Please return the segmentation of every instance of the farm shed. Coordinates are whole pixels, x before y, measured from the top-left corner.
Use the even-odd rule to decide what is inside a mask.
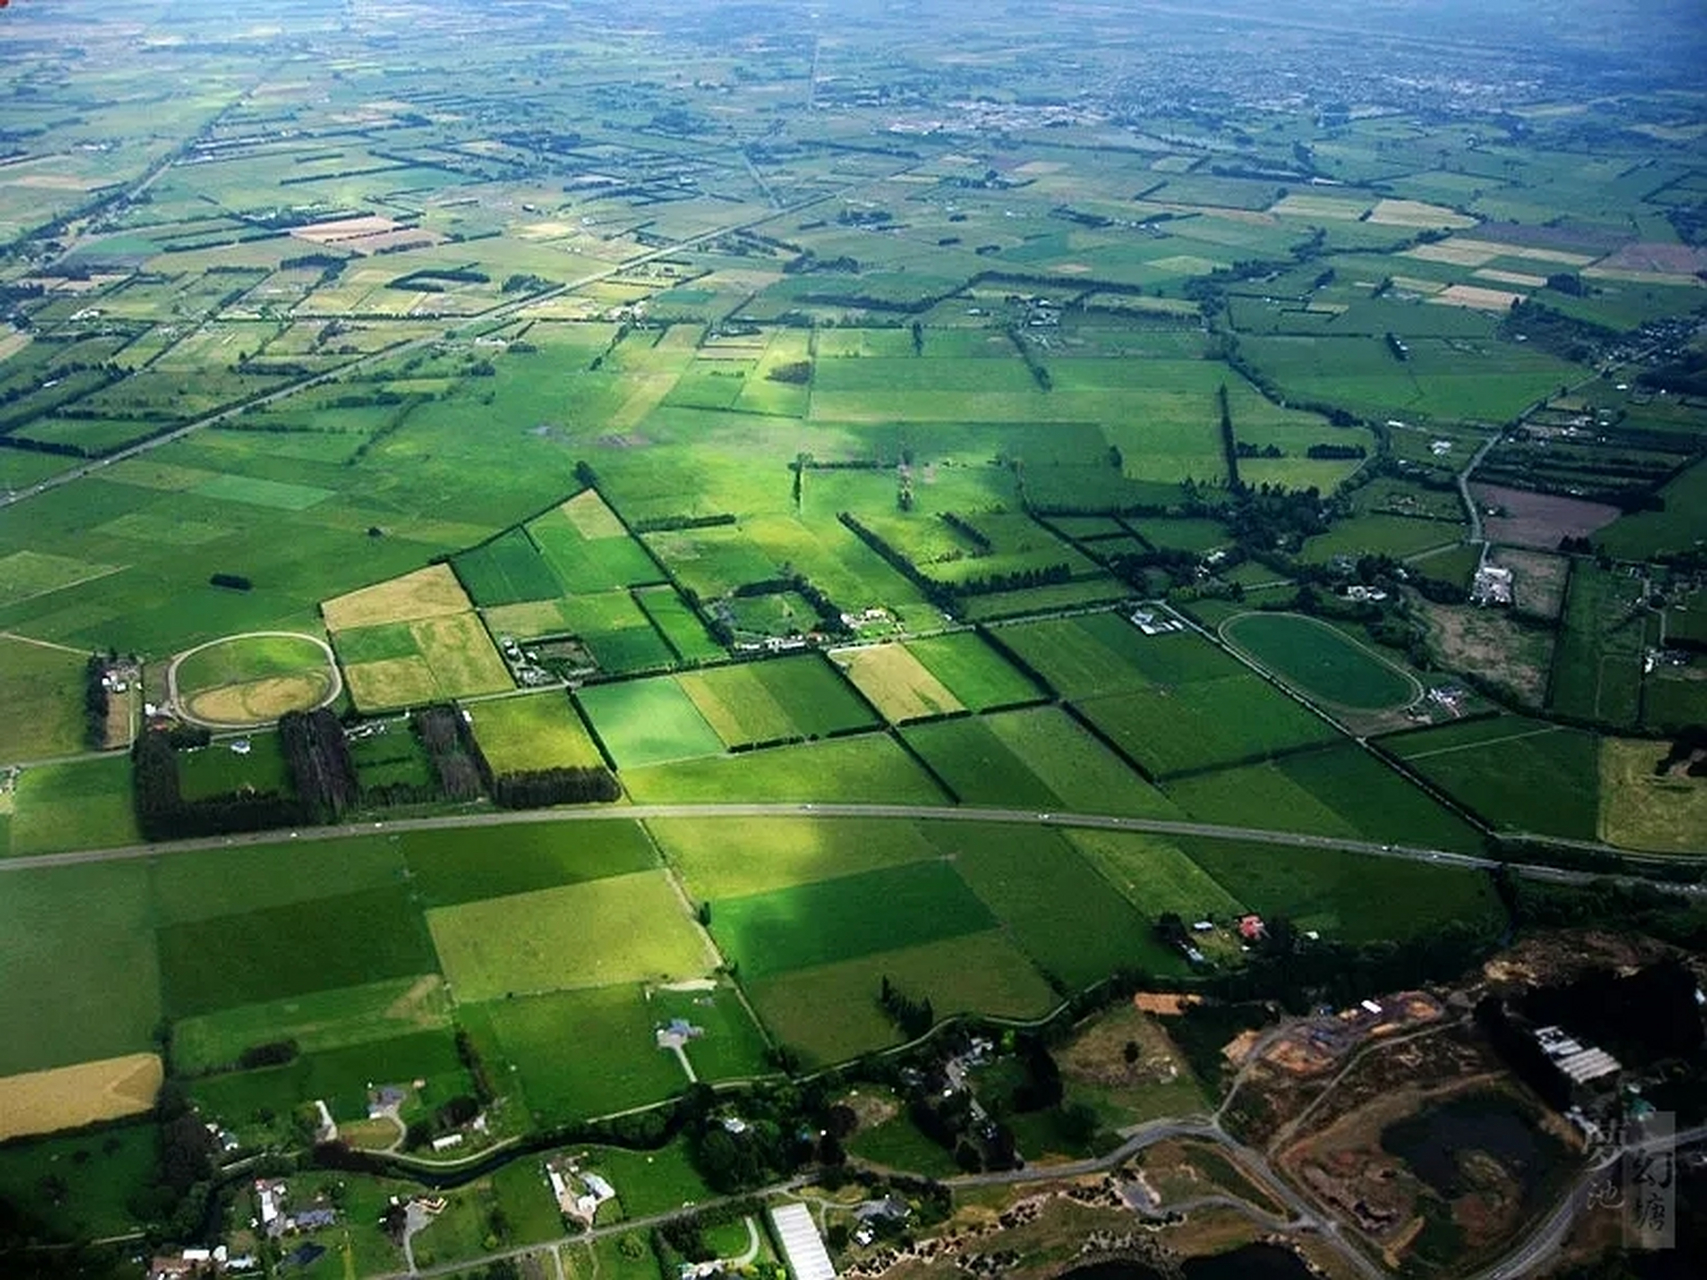
[[[795,1280],[834,1280],[837,1274],[807,1206],[796,1203],[771,1209],[771,1217],[790,1272]]]

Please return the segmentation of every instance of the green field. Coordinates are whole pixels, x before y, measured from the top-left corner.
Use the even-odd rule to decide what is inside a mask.
[[[482,608],[553,599],[566,594],[565,586],[524,530],[513,528],[497,538],[455,558],[452,563],[458,577],[475,605]]]
[[[814,655],[713,667],[675,677],[680,686],[726,746],[732,747],[797,738],[814,738],[875,724],[871,711],[828,662]]]
[[[422,918],[403,889],[387,887],[164,926],[158,930],[160,969],[168,1012],[179,1017],[433,971],[436,967]]]
[[[868,819],[792,817],[722,819],[651,819],[647,826],[695,900],[710,900],[743,897],[781,888],[939,857],[940,852],[917,822],[906,819]]]
[[[1167,818],[1177,814],[1169,799],[1123,762],[1076,719],[1059,707],[1036,707],[985,716],[983,723],[1053,792],[1067,811]]]
[[[671,677],[653,678],[587,686],[577,691],[576,699],[604,747],[621,770],[721,753],[724,744],[680,684]]]
[[[1445,869],[1421,863],[1350,853],[1190,838],[1180,839],[1180,847],[1249,909],[1267,916],[1286,915],[1298,929],[1315,929],[1332,940],[1357,943],[1421,937],[1449,922],[1462,921],[1491,936],[1503,926],[1503,914],[1487,878],[1479,872]]]
[[[713,966],[708,951],[663,871],[645,871],[430,910],[426,918],[443,970],[458,1001],[480,1001],[646,980],[670,980],[697,977]]]
[[[954,867],[1011,932],[1014,938],[1062,992],[1096,982],[1121,967],[1140,967],[1150,972],[1183,972],[1183,959],[1156,940],[1150,927],[1154,920],[1144,917],[1062,837],[1052,831],[1014,826],[946,823],[935,833],[939,843],[951,853]]]
[[[648,991],[648,1003],[655,1023],[664,1024],[679,1017],[702,1033],[688,1042],[685,1051],[696,1073],[706,1081],[746,1079],[770,1073],[773,1069],[766,1057],[767,1043],[735,986],[726,984],[678,990],[660,987]]]
[[[1227,640],[1286,681],[1319,700],[1358,710],[1382,710],[1402,706],[1422,696],[1418,682],[1332,626],[1298,614],[1248,613],[1223,622],[1221,632]]]
[[[972,1011],[1017,1018],[1037,1018],[1056,1003],[1053,991],[1002,929],[869,954],[863,957],[747,982],[747,987],[759,1013],[777,1040],[798,1050],[809,1064],[829,1064],[895,1043],[903,1038],[877,1000],[884,976],[913,999],[929,998],[938,1017]]]
[[[1029,678],[1015,668],[977,633],[958,632],[943,636],[922,638],[907,642],[906,648],[968,709],[978,711],[1037,700],[1042,694]]]
[[[931,860],[808,882],[764,893],[713,902],[711,929],[725,955],[738,964],[744,981],[845,960],[897,946],[909,946],[993,928],[996,920],[945,861]]]
[[[173,1069],[191,1075],[232,1066],[246,1048],[284,1039],[294,1040],[303,1052],[310,1053],[391,1038],[418,1031],[441,1029],[449,1025],[448,1000],[437,974],[386,980],[345,989],[316,992],[177,1020],[173,1026],[171,1050]]]
[[[626,791],[638,803],[740,802],[771,803],[831,802],[874,802],[933,805],[948,801],[940,789],[891,737],[879,734],[864,734],[717,758],[691,760],[624,771],[622,778]]]
[[[229,743],[222,741],[178,754],[181,795],[190,801],[251,790],[257,793],[293,794],[294,790],[277,733],[262,733],[243,740],[250,746],[246,754],[233,751]]]
[[[1169,910],[1193,921],[1206,917],[1226,918],[1243,910],[1241,899],[1209,875],[1167,837],[1141,833],[1087,829],[1068,832],[1069,842],[1149,920]]]
[[[390,838],[386,846],[402,855],[413,890],[428,907],[446,906],[518,894],[650,869],[657,865],[657,854],[643,830],[632,821],[504,825],[474,832],[451,829],[406,832]]]
[[[96,1239],[127,1234],[139,1227],[138,1217],[128,1206],[133,1199],[149,1192],[158,1174],[159,1126],[145,1122],[111,1126],[100,1133],[81,1133],[0,1146],[0,1197],[28,1212],[52,1232],[69,1239]],[[50,1169],[63,1187],[63,1192],[43,1193],[44,1169]]]
[[[0,636],[0,702],[8,711],[0,721],[0,761],[9,762],[45,759],[78,752],[86,747],[86,724],[84,715],[85,657],[77,653]]]
[[[1400,735],[1384,741],[1383,745],[1446,793],[1501,829],[1533,832],[1589,841],[1599,837],[1599,739],[1590,732],[1513,717],[1499,717]]]
[[[161,1015],[160,967],[154,943],[148,869],[142,862],[118,863],[12,873],[0,901],[0,968],[7,976],[0,988],[0,1013],[12,1027],[29,1030],[0,1040],[0,1076],[153,1049],[152,1032]]]
[[[1000,738],[982,717],[962,717],[911,726],[901,731],[902,738],[963,803],[1048,809],[1056,806],[1061,798]]]
[[[1156,777],[1271,756],[1284,750],[1333,739],[1334,728],[1250,672],[1166,688],[1156,687],[1085,700],[1078,708],[1090,721]]]
[[[123,757],[33,767],[23,771],[18,780],[10,826],[10,853],[14,855],[39,854],[90,848],[102,848],[141,843],[141,836],[134,817],[129,762]]]
[[[486,701],[467,709],[480,748],[495,775],[567,767],[579,768],[603,766],[603,759],[567,695],[556,690],[531,695]]]
[[[483,1007],[505,1057],[519,1074],[524,1097],[538,1124],[556,1124],[659,1101],[682,1091],[688,1082],[673,1055],[659,1048],[654,1039],[655,1018],[641,988],[631,983],[499,1000]],[[572,1034],[571,1028],[597,1029],[596,1034]]]

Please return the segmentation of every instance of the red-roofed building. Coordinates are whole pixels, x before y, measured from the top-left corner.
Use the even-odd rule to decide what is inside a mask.
[[[1266,936],[1266,927],[1261,917],[1255,914],[1250,914],[1240,918],[1237,926],[1241,938],[1248,942],[1257,942]]]

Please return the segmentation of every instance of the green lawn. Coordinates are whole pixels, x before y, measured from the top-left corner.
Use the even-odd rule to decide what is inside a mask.
[[[725,955],[739,965],[744,980],[850,959],[895,946],[908,946],[993,928],[996,919],[945,861],[931,860],[800,884],[766,893],[713,901],[711,927]]]
[[[137,844],[142,841],[133,810],[130,761],[123,756],[27,768],[18,780],[10,832],[10,851],[14,856]]]
[[[704,974],[714,963],[663,871],[646,871],[430,910],[426,917],[444,971],[458,1001],[477,1001],[643,980],[686,979]]]

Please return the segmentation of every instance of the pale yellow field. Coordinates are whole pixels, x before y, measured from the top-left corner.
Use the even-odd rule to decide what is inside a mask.
[[[621,405],[610,416],[607,424],[610,431],[623,432],[637,426],[653,412],[674,387],[678,378],[675,372],[629,376],[627,383],[632,389]]]
[[[1608,738],[1602,741],[1600,760],[1601,793],[1600,822],[1602,839],[1620,847],[1657,852],[1697,853],[1707,848],[1707,779],[1653,775],[1654,766],[1667,752],[1664,743]]]
[[[426,660],[418,655],[345,667],[344,675],[351,697],[359,710],[370,711],[431,703],[440,696],[438,684]]]
[[[591,540],[626,537],[626,531],[618,518],[603,501],[597,492],[589,489],[563,503],[561,509],[584,538]]]
[[[1479,267],[1502,255],[1502,247],[1481,242],[1452,240],[1444,242],[1419,245],[1404,251],[1402,255],[1425,261],[1432,261],[1462,266]]]
[[[1463,284],[1454,284],[1427,300],[1431,303],[1494,311],[1507,311],[1514,302],[1524,298],[1523,294]]]
[[[0,360],[5,360],[28,345],[32,340],[32,335],[24,331],[13,330],[4,334],[0,334]]]
[[[483,611],[493,633],[524,639],[563,633],[569,628],[559,601],[544,601],[492,607]]]
[[[1476,219],[1459,214],[1448,208],[1419,201],[1384,199],[1376,204],[1369,217],[1370,222],[1379,224],[1426,228],[1442,227],[1455,229],[1476,226]]]
[[[61,1130],[145,1112],[152,1106],[164,1077],[161,1059],[150,1052],[0,1078],[0,1140]]]
[[[230,685],[200,693],[188,699],[186,708],[189,714],[203,721],[234,726],[253,725],[276,720],[287,712],[295,710],[309,710],[319,706],[331,688],[330,675],[324,671],[293,674]]]
[[[1585,266],[1596,260],[1593,256],[1566,251],[1526,245],[1510,245],[1465,238],[1456,238],[1449,243],[1486,252],[1488,257],[1500,256],[1579,267]]]
[[[911,652],[899,645],[888,644],[839,651],[830,655],[836,665],[846,671],[853,682],[891,723],[963,710],[964,706]]]
[[[1342,198],[1299,194],[1290,194],[1270,207],[1269,213],[1302,217],[1321,217],[1345,220],[1357,220],[1369,207],[1368,200],[1350,200]]]
[[[416,644],[443,696],[456,697],[509,690],[514,687],[507,668],[478,617],[472,612],[461,615],[420,620],[410,625]]]
[[[1421,278],[1394,275],[1391,282],[1395,288],[1408,292],[1429,295],[1441,292],[1446,287],[1442,282]]]
[[[438,617],[470,612],[472,605],[449,566],[439,564],[323,602],[321,610],[329,630],[336,631],[357,627]]]
[[[1494,282],[1532,288],[1542,288],[1547,282],[1545,277],[1522,273],[1489,268],[1482,268],[1471,273],[1477,278],[1489,280]]]

